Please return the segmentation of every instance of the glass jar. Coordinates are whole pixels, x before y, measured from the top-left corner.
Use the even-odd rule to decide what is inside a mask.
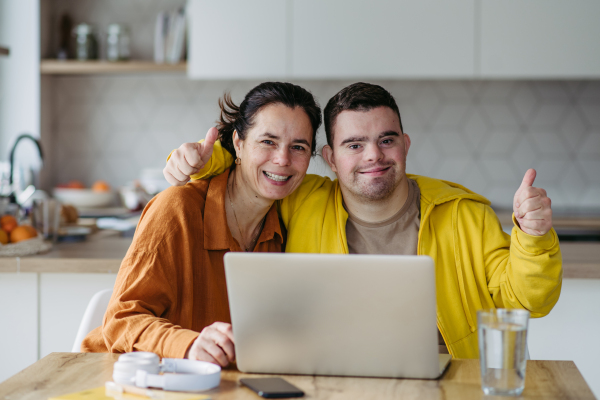
[[[75,58],[82,61],[98,59],[98,48],[97,41],[94,34],[94,27],[88,24],[83,23],[75,26],[73,33],[75,37],[76,44],[75,45]]]
[[[107,29],[107,45],[106,56],[108,61],[122,61],[129,60],[130,54],[129,44],[130,42],[128,29],[122,25],[116,24],[110,24]]]

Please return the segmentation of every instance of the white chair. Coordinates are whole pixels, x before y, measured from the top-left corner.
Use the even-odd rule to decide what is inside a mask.
[[[113,291],[112,289],[105,289],[95,294],[90,301],[87,307],[79,327],[74,344],[73,345],[72,352],[80,352],[81,344],[87,334],[97,327],[102,325],[104,315]]]

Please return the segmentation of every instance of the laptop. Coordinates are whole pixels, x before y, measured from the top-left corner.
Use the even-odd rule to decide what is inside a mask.
[[[429,256],[352,255],[253,253],[229,252],[224,257],[227,286],[238,369],[247,373],[263,373],[431,379],[440,378],[452,356],[438,353],[434,262]]]

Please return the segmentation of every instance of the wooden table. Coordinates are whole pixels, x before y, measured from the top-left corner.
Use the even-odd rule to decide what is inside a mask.
[[[440,380],[389,379],[355,378],[287,375],[283,377],[307,393],[305,398],[334,400],[345,399],[491,399],[484,396],[480,384],[479,360],[458,360],[453,360],[449,368]],[[117,360],[117,354],[67,353],[53,353],[0,384],[0,400],[43,400],[49,397],[75,392],[101,386],[107,381],[111,379],[113,363]],[[591,399],[595,398],[573,361],[528,361],[527,368],[525,389],[521,399]],[[241,399],[256,400],[260,398],[248,389],[239,385],[239,378],[259,375],[244,374],[234,370],[223,370],[220,388],[207,392],[214,400]]]

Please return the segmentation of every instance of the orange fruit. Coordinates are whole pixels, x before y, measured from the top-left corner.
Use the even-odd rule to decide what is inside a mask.
[[[29,230],[34,237],[38,235],[38,233],[36,229],[33,226],[25,224],[20,226],[24,227]]]
[[[0,243],[4,244],[3,245],[8,243],[9,241],[9,237],[7,233],[3,230],[0,229]]]
[[[5,215],[0,218],[0,228],[6,232],[9,233],[18,226],[18,222],[17,222],[16,218],[10,215]]]
[[[13,229],[10,235],[10,242],[15,243],[25,240],[33,238],[37,236],[37,232],[34,233],[35,230],[32,227],[24,225],[25,226],[19,226]]]
[[[69,188],[74,189],[84,189],[85,187],[85,186],[82,182],[75,180],[71,181],[67,184],[68,189]]]
[[[97,180],[92,186],[92,190],[98,192],[106,192],[110,191],[110,185],[106,182],[101,180]]]

